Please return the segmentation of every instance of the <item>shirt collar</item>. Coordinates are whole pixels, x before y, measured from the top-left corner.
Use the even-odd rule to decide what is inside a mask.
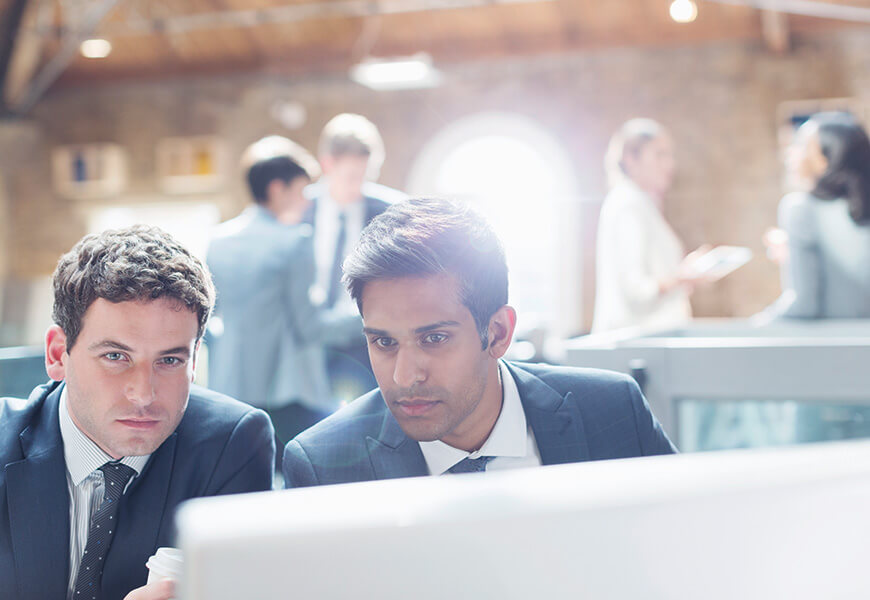
[[[355,218],[364,214],[365,203],[362,195],[359,200],[346,206],[339,205],[331,196],[329,192],[329,180],[326,176],[316,183],[319,194],[317,197],[317,209],[318,213],[337,219],[339,214],[343,212],[348,219]]]
[[[499,369],[503,395],[502,409],[490,435],[479,450],[471,453],[452,447],[439,440],[419,443],[431,475],[440,475],[459,462],[467,457],[474,459],[482,456],[505,457],[525,457],[529,453],[527,422],[516,383],[507,367],[500,360]]]
[[[275,214],[270,210],[260,203],[255,203],[248,206],[244,212],[249,213],[251,217],[258,216],[264,217],[268,219],[273,221],[277,221]]]
[[[59,416],[61,436],[63,441],[65,460],[69,474],[74,484],[78,486],[92,473],[107,462],[115,460],[107,454],[80,430],[73,421],[68,411],[67,392],[65,384],[60,395]],[[123,457],[120,462],[134,469],[138,477],[150,457],[149,455]]]

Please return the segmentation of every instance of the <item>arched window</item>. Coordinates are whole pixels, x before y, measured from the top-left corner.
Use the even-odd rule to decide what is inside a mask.
[[[581,320],[579,214],[575,179],[571,165],[558,143],[535,123],[524,116],[507,113],[482,113],[464,118],[446,127],[427,144],[416,160],[410,173],[407,189],[414,196],[438,196],[466,200],[474,204],[492,223],[505,246],[510,274],[510,303],[519,310],[518,329],[519,333],[540,327],[563,334],[577,331]]]

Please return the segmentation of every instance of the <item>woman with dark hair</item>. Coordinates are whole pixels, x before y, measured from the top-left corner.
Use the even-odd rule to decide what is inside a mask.
[[[797,132],[787,155],[786,166],[790,178],[802,191],[791,193],[782,199],[779,209],[779,226],[787,235],[787,251],[782,270],[783,295],[772,308],[775,316],[802,318],[870,318],[870,139],[858,121],[847,113],[819,113],[810,118]]]

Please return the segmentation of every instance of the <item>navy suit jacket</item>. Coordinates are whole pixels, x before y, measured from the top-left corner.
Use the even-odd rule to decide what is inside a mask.
[[[362,200],[365,206],[364,226],[368,225],[374,218],[383,212],[393,203],[403,200],[407,197],[404,193],[392,188],[372,182],[364,182],[362,190]],[[306,189],[306,194],[311,201],[301,222],[307,223],[316,228],[316,207],[320,197],[325,193],[323,181],[309,185]]]
[[[274,460],[274,432],[267,414],[219,394],[193,386],[186,412],[177,428],[152,455],[142,472],[132,483],[120,501],[117,529],[106,558],[102,582],[104,599],[121,600],[130,590],[145,584],[148,575],[145,563],[158,547],[174,545],[173,519],[176,506],[186,499],[202,496],[270,490]],[[28,400],[0,399],[0,598],[7,600],[61,600],[66,597],[69,577],[70,531],[70,503],[58,413],[62,383],[53,382],[36,388]]]
[[[588,369],[507,363],[515,379],[528,423],[531,427],[544,465],[673,453],[677,451],[655,418],[634,380],[619,373]],[[387,407],[379,390],[374,390],[298,436],[286,445],[283,461],[285,483],[287,488],[428,475],[428,468],[418,442],[407,437]]]

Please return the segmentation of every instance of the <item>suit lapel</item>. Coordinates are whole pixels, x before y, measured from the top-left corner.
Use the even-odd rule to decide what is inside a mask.
[[[532,429],[543,465],[570,463],[589,460],[589,452],[580,412],[570,392],[562,396],[539,378],[517,366],[506,363],[517,384],[525,415]],[[367,443],[369,454],[376,479],[419,476],[428,475],[428,467],[418,444],[406,436],[385,406],[381,430],[377,438],[367,437]]]
[[[7,495],[12,543],[21,598],[62,598],[66,596],[69,573],[69,560],[70,510],[63,445],[59,427],[58,408],[61,386],[56,383],[43,392],[45,400],[34,422],[20,434],[23,460],[6,465]]]
[[[516,382],[525,414],[534,434],[543,465],[570,463],[589,460],[589,451],[579,410],[570,391],[563,397],[539,378],[517,366],[506,363]]]
[[[365,211],[365,217],[364,226],[368,225],[374,218],[384,211],[383,204],[378,200],[364,195]]]
[[[378,394],[380,401],[384,406],[381,430],[377,438],[367,437],[367,446],[374,474],[376,479],[387,479],[405,477],[424,476],[429,474],[428,468],[418,443],[407,437]]]

